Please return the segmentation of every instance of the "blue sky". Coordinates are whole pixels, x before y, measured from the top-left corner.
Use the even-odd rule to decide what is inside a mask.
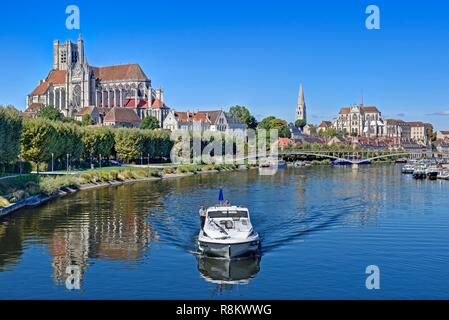
[[[0,104],[14,104],[20,108],[24,107],[25,97],[48,72],[52,64],[52,40],[76,39],[79,31],[65,29],[65,9],[70,4],[78,5],[81,12],[81,28],[86,44],[86,53],[90,64],[97,66],[127,63],[140,63],[155,86],[162,86],[165,90],[166,101],[173,108],[184,110],[227,108],[234,104],[247,105],[258,119],[271,114],[292,122],[300,80],[304,87],[310,122],[315,123],[336,117],[340,107],[359,102],[362,95],[366,104],[378,106],[386,117],[433,122],[437,129],[449,129],[449,2],[436,0],[418,1],[359,1],[355,0],[333,1],[194,0],[81,1],[60,1],[4,2],[0,10]],[[381,30],[366,30],[365,25],[365,8],[371,4],[378,5],[381,11]]]

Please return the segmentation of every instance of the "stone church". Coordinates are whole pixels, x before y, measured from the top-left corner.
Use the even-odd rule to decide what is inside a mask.
[[[89,66],[84,49],[84,41],[80,34],[76,44],[69,40],[62,44],[56,39],[53,44],[53,67],[46,78],[40,82],[36,88],[27,97],[25,114],[32,116],[45,106],[52,106],[58,109],[66,117],[77,118],[87,113],[96,115],[94,121],[100,124],[104,124],[104,118],[115,108],[123,108],[128,111],[113,112],[115,114],[121,114],[130,119],[130,111],[134,112],[140,120],[149,115],[158,118],[161,128],[169,110],[164,101],[163,89],[153,89],[151,81],[138,64],[131,64],[100,67]]]

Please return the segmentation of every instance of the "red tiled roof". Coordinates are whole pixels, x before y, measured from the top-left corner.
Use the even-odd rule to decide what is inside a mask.
[[[293,144],[292,140],[288,138],[284,137],[280,137],[278,140],[278,145],[281,146],[288,146],[292,144]]]
[[[27,116],[33,116],[37,114],[38,112],[44,108],[44,105],[41,103],[33,103],[25,110],[24,115]]]
[[[52,70],[47,77],[46,80],[42,81],[33,91],[32,94],[33,96],[42,95],[46,93],[51,84],[56,85],[58,85],[65,84],[66,80],[66,71],[62,70]]]
[[[379,111],[377,107],[373,106],[361,106],[360,109],[362,112],[371,113],[379,113]]]
[[[104,122],[108,122],[117,123],[117,122],[124,123],[128,123],[137,124],[141,121],[135,112],[131,109],[122,108],[118,107],[114,107],[107,113],[104,119]]]
[[[186,123],[187,122],[194,122],[192,121],[201,122],[209,122],[211,121],[210,116],[207,112],[175,112],[175,116],[178,120],[178,121]]]
[[[83,108],[78,112],[77,112],[76,116],[83,116],[87,114],[90,115],[92,114],[95,108],[94,106],[88,106]]]
[[[146,99],[140,99],[136,101],[136,99],[127,99],[125,102],[124,106],[127,108],[147,108],[148,102]]]
[[[47,81],[52,84],[65,84],[66,82],[66,71],[62,70],[52,70],[46,80]]]
[[[346,108],[341,108],[340,113],[341,114],[346,114],[350,113],[350,108],[348,107],[344,107]]]
[[[42,95],[46,93],[50,85],[48,82],[44,81],[45,82],[41,82],[33,91],[32,94],[33,96]]]
[[[124,65],[120,65],[101,67],[94,67],[92,68],[96,77],[103,81],[126,80],[131,80],[146,81],[149,79],[138,64],[128,64]]]
[[[222,110],[217,110],[213,111],[200,111],[197,113],[202,113],[207,114],[212,124],[214,124],[218,121],[217,120],[219,117],[223,112]]]
[[[148,100],[146,99],[141,99],[136,102],[136,99],[127,99],[125,103],[125,107],[130,108],[137,108],[135,107],[142,108],[148,108]],[[152,108],[156,109],[160,109],[167,108],[167,107],[161,100],[157,99],[155,99],[152,104]]]
[[[160,109],[167,108],[167,106],[159,99],[155,99],[152,104],[152,108]]]
[[[332,122],[330,121],[322,121],[319,126],[321,128],[328,128],[332,126]]]

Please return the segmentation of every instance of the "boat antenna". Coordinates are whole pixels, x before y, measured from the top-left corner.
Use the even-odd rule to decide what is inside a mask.
[[[220,187],[219,196],[219,200],[218,198],[220,206],[222,206],[224,199],[223,191]]]

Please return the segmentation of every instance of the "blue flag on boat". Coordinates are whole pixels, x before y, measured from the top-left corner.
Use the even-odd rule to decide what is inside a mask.
[[[219,194],[219,199],[218,199],[220,203],[224,201],[223,191],[224,190],[220,189]]]

